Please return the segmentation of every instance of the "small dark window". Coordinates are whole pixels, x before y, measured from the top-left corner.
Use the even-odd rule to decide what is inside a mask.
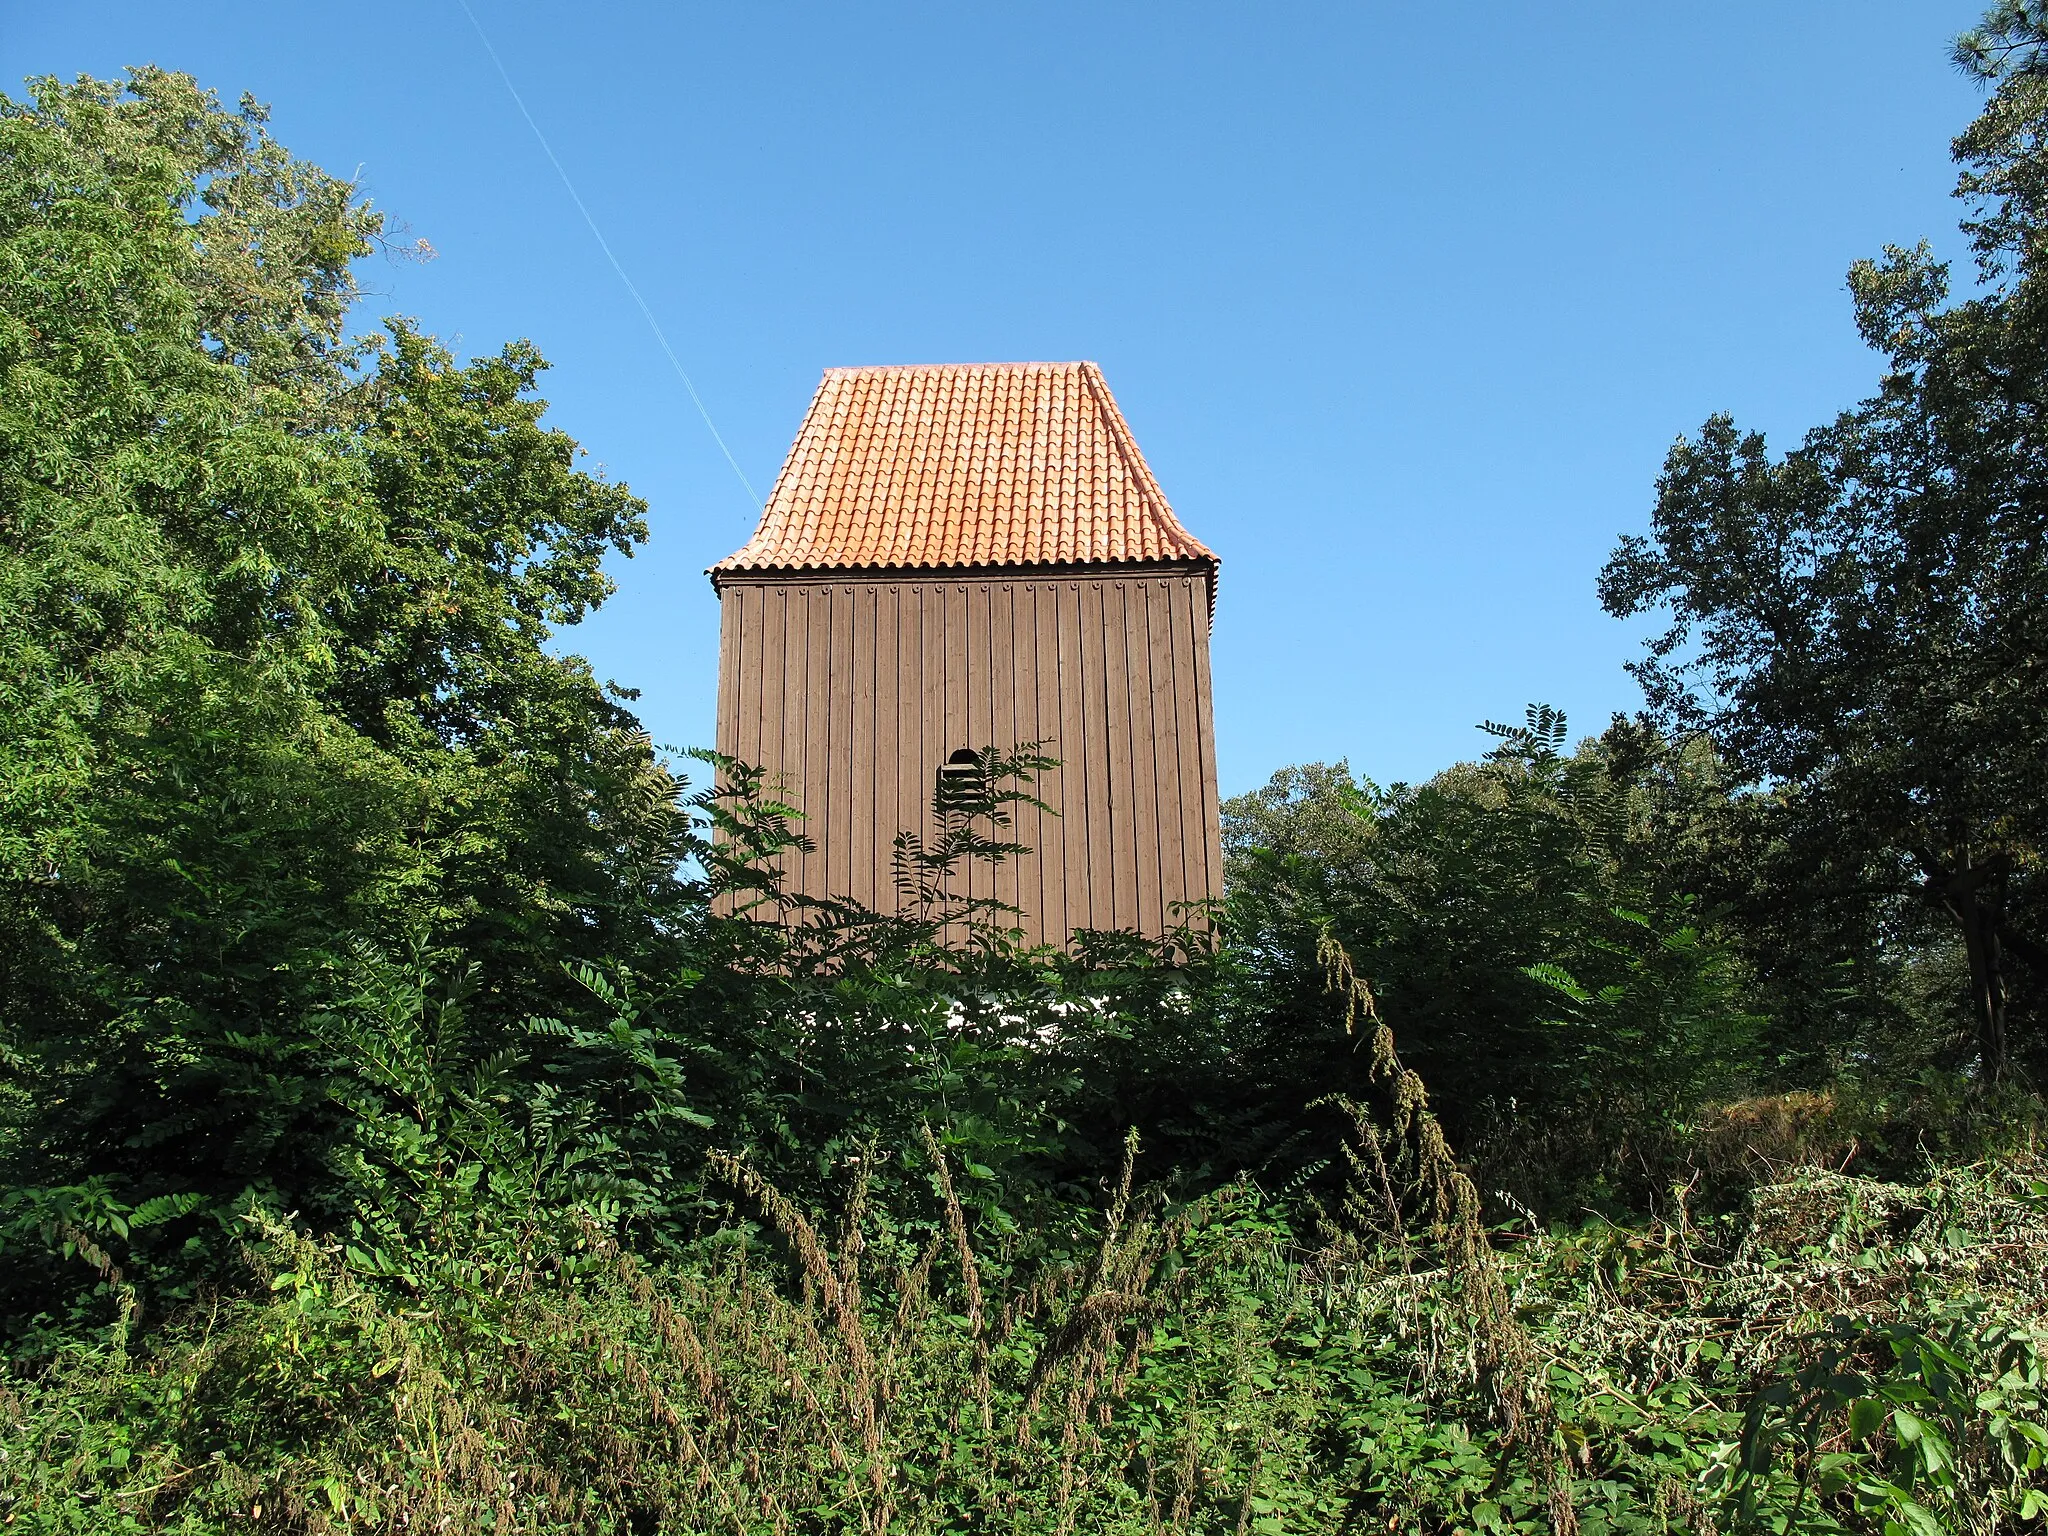
[[[935,805],[942,812],[963,808],[965,803],[973,799],[981,785],[981,765],[976,753],[963,747],[951,753],[948,758],[937,770],[935,785]]]

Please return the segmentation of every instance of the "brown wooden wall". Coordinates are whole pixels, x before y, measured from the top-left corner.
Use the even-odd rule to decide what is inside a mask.
[[[1141,573],[1054,575],[847,572],[828,580],[732,573],[721,576],[722,624],[717,738],[719,750],[782,775],[817,851],[790,859],[791,888],[894,909],[891,846],[900,829],[925,830],[936,769],[954,751],[1042,740],[1061,764],[1038,791],[1058,817],[1022,808],[1013,835],[1035,851],[997,869],[994,894],[1023,908],[1029,938],[1062,943],[1075,928],[1134,929],[1154,936],[1179,920],[1173,904],[1221,894],[1221,864],[1208,650],[1209,574],[1182,568]]]

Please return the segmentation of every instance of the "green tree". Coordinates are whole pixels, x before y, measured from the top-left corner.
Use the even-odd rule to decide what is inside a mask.
[[[1757,786],[1752,846],[1782,909],[1801,912],[1810,935],[1843,959],[1857,943],[1912,942],[1924,910],[1945,913],[1966,952],[1982,1070],[1995,1079],[2009,1063],[2008,1015],[2015,1007],[2038,1028],[2048,964],[2041,855],[2048,842],[2048,397],[2048,79],[2039,68],[2045,34],[2034,7],[2005,5],[1958,45],[1958,59],[1997,87],[1983,114],[1954,142],[1978,282],[1961,295],[1925,245],[1854,265],[1848,278],[1860,334],[1887,359],[1880,389],[1781,457],[1721,415],[1669,453],[1648,537],[1624,537],[1600,578],[1601,601],[1617,616],[1662,610],[1671,621],[1635,669],[1664,728],[1709,737],[1736,780]],[[2015,1005],[2013,959],[2032,985]]]
[[[1553,1137],[1559,1184],[1588,1171],[1563,1165],[1578,1132],[1598,1120],[1601,1133],[1576,1139],[1602,1156],[1629,1133],[1661,1134],[1712,1095],[1743,1083],[1761,1021],[1735,936],[1688,887],[1708,862],[1724,794],[1710,753],[1674,751],[1627,721],[1567,752],[1563,716],[1539,705],[1519,727],[1488,726],[1499,744],[1482,761],[1455,766],[1422,785],[1379,788],[1322,765],[1284,771],[1264,790],[1224,806],[1231,939],[1256,980],[1248,989],[1258,1036],[1247,1071],[1290,1082],[1298,1104],[1330,1091],[1366,1092],[1354,1043],[1330,1027],[1316,950],[1326,929],[1344,944],[1461,1144],[1518,1158],[1534,1138]],[[1529,1188],[1527,1165],[1509,1177]]]
[[[222,1199],[255,1185],[300,1202],[325,1178],[334,1055],[315,1024],[354,944],[460,946],[473,973],[475,1031],[509,1040],[525,1017],[582,994],[564,966],[601,959],[654,966],[672,951],[688,835],[677,787],[623,702],[548,642],[611,591],[601,562],[644,538],[644,506],[624,488],[576,469],[576,444],[542,424],[538,355],[524,342],[464,364],[405,322],[352,340],[353,264],[381,239],[381,219],[344,183],[282,150],[252,103],[230,112],[187,78],[146,69],[121,82],[35,80],[28,101],[0,100],[0,1037],[12,1089],[0,1149],[17,1184],[110,1180],[129,1199],[192,1189]]]

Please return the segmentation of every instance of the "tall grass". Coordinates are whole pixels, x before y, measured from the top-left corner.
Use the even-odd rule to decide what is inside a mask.
[[[247,1292],[204,1299],[144,1340],[120,1328],[1,1389],[0,1524],[10,1531],[593,1533],[1239,1533],[1381,1531],[2026,1531],[2047,1507],[2048,1165],[2025,1153],[1896,1185],[1810,1167],[1762,1185],[1738,1215],[1562,1230],[1471,1231],[1469,1191],[1431,1192],[1419,1100],[1407,1126],[1360,1112],[1351,1200],[1312,1242],[1248,1184],[1178,1207],[1139,1189],[1129,1157],[1085,1231],[1003,1235],[977,1222],[935,1137],[922,1148],[932,1199],[893,1211],[871,1195],[872,1151],[851,1165],[837,1216],[800,1208],[738,1157],[716,1163],[734,1210],[695,1250],[657,1262],[627,1252],[593,1221],[524,1230],[485,1249],[453,1236],[394,1277],[388,1267],[252,1214]]]

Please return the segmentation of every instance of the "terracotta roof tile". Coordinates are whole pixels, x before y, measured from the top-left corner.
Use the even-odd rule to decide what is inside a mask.
[[[1192,561],[1214,566],[1217,558],[1174,517],[1095,364],[1084,362],[845,368],[827,370],[754,534],[745,546],[711,568],[713,575],[733,571]]]

